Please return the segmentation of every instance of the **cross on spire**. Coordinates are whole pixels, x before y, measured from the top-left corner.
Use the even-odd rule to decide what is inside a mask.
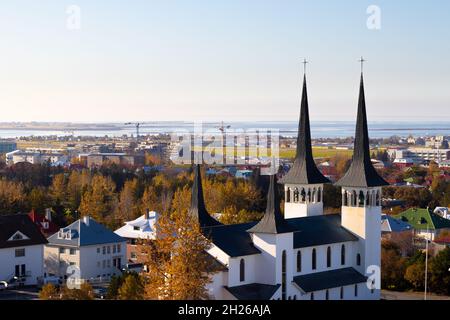
[[[362,55],[360,59],[360,60],[357,61],[361,63],[361,73],[363,73],[363,66],[365,61],[366,63],[366,61],[363,57]]]
[[[306,67],[307,63],[310,63],[305,59],[303,59],[302,63],[304,66],[304,74],[306,74]]]

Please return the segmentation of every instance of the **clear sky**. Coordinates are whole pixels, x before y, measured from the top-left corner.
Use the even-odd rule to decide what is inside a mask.
[[[354,120],[356,112],[359,71],[358,57],[362,55],[366,58],[365,71],[366,96],[369,120],[450,120],[450,1],[362,0],[267,1],[261,0],[186,1],[116,0],[1,0],[0,5],[0,99],[2,114],[0,121],[72,121],[95,122],[134,120],[294,120],[298,117],[302,68],[300,62],[305,56],[310,62],[307,69],[311,119],[315,121],[326,120]],[[377,5],[381,10],[381,28],[373,31],[367,27],[368,5]],[[81,10],[80,30],[67,29],[68,5],[77,5]]]

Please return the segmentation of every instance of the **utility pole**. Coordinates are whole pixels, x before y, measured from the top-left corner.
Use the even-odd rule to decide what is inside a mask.
[[[425,237],[426,241],[426,249],[425,268],[425,283],[424,296],[424,300],[427,300],[427,284],[428,276],[427,278],[428,268],[428,239],[426,238]],[[427,237],[429,233],[429,231],[428,222],[427,224]]]

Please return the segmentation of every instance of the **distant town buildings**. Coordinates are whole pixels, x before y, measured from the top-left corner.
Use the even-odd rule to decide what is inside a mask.
[[[3,154],[11,152],[17,149],[17,144],[15,141],[5,140],[1,140],[0,143],[0,154]]]
[[[388,153],[393,160],[398,164],[405,163],[410,163],[411,161],[415,164],[423,163],[421,162],[426,161],[433,161],[439,163],[445,161],[450,160],[450,149],[442,149],[420,148],[409,148],[405,149],[388,149]]]
[[[113,163],[119,165],[124,165],[133,166],[144,165],[144,160],[145,160],[143,155],[131,155],[124,153],[95,153],[93,154],[79,154],[78,157],[79,161],[84,165],[90,168],[95,167],[99,167],[106,163]]]
[[[63,165],[67,164],[69,159],[67,155],[62,153],[45,153],[41,152],[27,151],[16,150],[6,154],[6,161],[8,165],[15,164],[23,162],[27,162],[33,164],[41,164],[47,162],[53,165]]]

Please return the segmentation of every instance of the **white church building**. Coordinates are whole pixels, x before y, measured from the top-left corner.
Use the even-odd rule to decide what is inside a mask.
[[[259,222],[229,225],[222,224],[209,215],[204,202],[199,165],[196,165],[190,212],[199,222],[203,233],[212,243],[207,252],[224,267],[214,275],[208,289],[212,299],[263,300],[267,299],[298,300],[373,300],[380,299],[379,276],[381,237],[381,187],[387,185],[386,181],[378,175],[370,160],[369,145],[363,78],[361,73],[361,78],[353,158],[348,172],[335,185],[342,187],[342,214],[323,214],[323,185],[329,182],[316,167],[312,154],[306,81],[304,76],[296,157],[290,170],[279,182],[284,186],[285,204],[283,216],[281,211],[275,176],[271,176],[265,215]]]

